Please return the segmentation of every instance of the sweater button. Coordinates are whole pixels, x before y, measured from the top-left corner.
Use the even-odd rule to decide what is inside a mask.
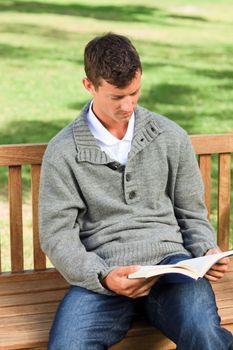
[[[113,162],[112,165],[112,169],[117,170],[118,170],[119,166],[120,165],[116,162]]]
[[[129,199],[132,199],[136,197],[136,192],[135,191],[131,191],[129,194]]]
[[[128,183],[131,179],[131,174],[127,173],[126,176],[126,180]]]

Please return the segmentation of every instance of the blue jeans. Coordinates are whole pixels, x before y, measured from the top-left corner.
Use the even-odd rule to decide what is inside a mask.
[[[151,324],[160,330],[177,345],[177,350],[228,350],[233,342],[232,334],[220,326],[220,319],[217,312],[215,298],[210,283],[205,279],[201,279],[196,282],[189,282],[173,283],[165,278],[161,278],[152,288],[150,294],[146,297],[135,299],[122,296],[108,296],[96,293],[73,285],[64,298],[59,307],[50,333],[49,350],[103,350],[120,341],[126,334],[133,318],[138,312],[143,312]],[[171,263],[174,261],[167,260],[162,263]]]

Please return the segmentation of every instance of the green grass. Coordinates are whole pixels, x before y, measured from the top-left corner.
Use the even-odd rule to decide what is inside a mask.
[[[166,115],[177,122],[190,133],[218,133],[233,132],[233,44],[232,40],[233,24],[233,4],[231,0],[197,0],[191,3],[184,0],[163,1],[149,0],[118,0],[115,5],[108,0],[94,0],[90,1],[66,0],[21,1],[1,0],[0,5],[0,68],[1,74],[0,85],[1,89],[0,100],[1,111],[0,116],[0,144],[38,142],[46,142],[75,117],[89,97],[82,86],[83,70],[83,50],[86,43],[96,35],[111,31],[129,36],[137,48],[141,56],[143,68],[143,78],[140,104],[159,113]],[[6,195],[6,169],[0,169],[0,201],[4,202]],[[29,173],[27,168],[23,180],[25,192],[25,201],[27,201],[27,190],[29,182]],[[213,206],[212,221],[215,222],[215,210]],[[4,220],[0,217],[0,225],[5,227]]]
[[[110,30],[128,35],[133,41],[141,55],[144,70],[142,92],[140,103],[146,107],[150,108],[175,120],[190,133],[228,132],[233,130],[233,52],[232,35],[233,3],[229,1],[195,1],[195,6],[188,5],[188,1],[136,1],[133,6],[130,1],[118,1],[116,6],[107,1],[92,1],[90,5],[84,1],[12,1],[2,0],[0,4],[0,22],[1,112],[0,119],[1,123],[0,136],[1,143],[30,142],[48,141],[59,129],[75,116],[89,97],[82,87],[83,67],[83,49],[87,41],[96,35]]]

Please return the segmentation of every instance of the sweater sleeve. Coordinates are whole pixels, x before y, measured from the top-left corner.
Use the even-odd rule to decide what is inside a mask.
[[[104,288],[100,281],[110,270],[103,259],[93,252],[88,252],[80,239],[79,233],[80,229],[78,223],[77,218],[81,211],[85,209],[85,205],[77,190],[77,184],[75,187],[75,180],[72,176],[65,161],[61,161],[59,168],[50,162],[44,159],[42,166],[40,187],[39,214],[40,236],[41,247],[53,264],[70,284],[79,286],[99,293],[112,295],[113,293]]]
[[[205,254],[207,250],[218,247],[215,242],[214,231],[207,218],[207,210],[204,201],[204,188],[195,154],[187,134],[181,148],[178,168],[175,185],[174,198],[174,209],[177,221],[183,237],[184,243],[184,247],[191,252],[193,256],[201,256]]]

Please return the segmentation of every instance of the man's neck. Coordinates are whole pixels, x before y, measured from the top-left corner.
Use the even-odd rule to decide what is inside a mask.
[[[123,139],[127,131],[129,121],[125,122],[119,123],[121,122],[115,122],[112,120],[109,122],[104,120],[104,118],[99,118],[97,114],[96,114],[92,104],[92,110],[96,117],[105,128],[115,137],[121,140],[122,139]]]
[[[127,131],[128,125],[128,123],[124,124],[126,123],[117,123],[114,125],[110,125],[112,126],[107,127],[104,125],[111,134],[117,138],[121,140],[122,139],[123,139]]]

